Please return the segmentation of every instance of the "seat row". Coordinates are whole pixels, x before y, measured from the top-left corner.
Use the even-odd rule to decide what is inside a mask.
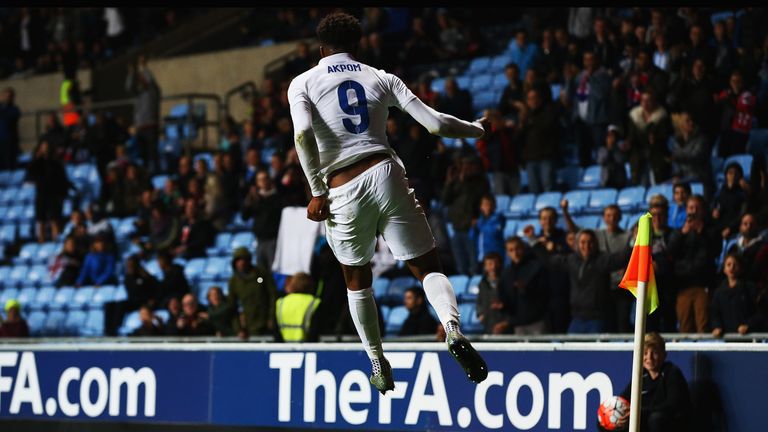
[[[100,287],[86,286],[78,288],[70,287],[57,288],[49,285],[38,288],[31,286],[21,288],[7,287],[0,290],[0,303],[4,304],[11,299],[15,299],[20,302],[24,311],[44,310],[48,311],[61,310],[101,310],[102,306],[107,302],[123,300],[127,299],[127,292],[124,286],[105,285]]]
[[[404,295],[406,290],[411,287],[421,287],[421,283],[413,276],[403,276],[390,279],[383,277],[376,278],[373,282],[373,289],[375,298],[384,305],[398,305],[402,304]],[[472,277],[465,275],[453,275],[448,277],[454,289],[458,301],[462,303],[475,301],[478,293],[481,276],[477,275]]]
[[[380,306],[383,319],[385,323],[385,334],[388,336],[397,336],[409,314],[407,308],[403,305],[390,307],[390,306]],[[463,303],[458,305],[461,323],[462,332],[466,334],[477,334],[482,333],[484,328],[482,323],[477,318],[475,303]],[[431,314],[439,323],[439,319],[434,309],[430,305],[428,307]]]

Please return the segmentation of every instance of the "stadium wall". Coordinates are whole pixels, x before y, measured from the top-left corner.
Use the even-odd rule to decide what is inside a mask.
[[[595,430],[598,402],[622,391],[631,377],[631,343],[477,343],[491,370],[488,379],[478,386],[470,382],[440,343],[389,343],[384,345],[395,372],[396,390],[382,398],[368,383],[369,364],[358,344],[307,344],[303,345],[223,343],[153,344],[103,343],[99,344],[32,344],[0,345],[0,424],[52,424],[83,424],[111,422],[139,430],[143,424],[158,427],[185,424],[212,428],[305,429],[430,430]],[[699,409],[696,419],[723,423],[724,430],[748,431],[768,421],[761,396],[768,381],[768,346],[756,343],[696,343],[667,343],[669,359],[683,370]]]

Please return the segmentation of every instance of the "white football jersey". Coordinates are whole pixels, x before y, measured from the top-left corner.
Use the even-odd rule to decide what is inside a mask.
[[[345,52],[323,57],[316,66],[293,79],[287,91],[295,130],[302,130],[302,126],[311,123],[319,151],[319,175],[324,179],[329,173],[376,153],[388,153],[401,165],[403,164],[388,144],[386,129],[389,107],[397,107],[402,110],[416,98],[400,78],[357,61]],[[310,112],[312,118],[305,118]]]

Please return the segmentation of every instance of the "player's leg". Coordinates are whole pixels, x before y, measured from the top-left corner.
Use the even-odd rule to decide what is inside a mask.
[[[394,383],[391,368],[383,353],[379,323],[378,311],[375,301],[372,286],[372,273],[370,263],[360,266],[349,266],[341,264],[348,289],[347,293],[350,312],[352,319],[365,351],[371,361],[372,366],[371,383],[383,394],[388,390],[394,389]]]

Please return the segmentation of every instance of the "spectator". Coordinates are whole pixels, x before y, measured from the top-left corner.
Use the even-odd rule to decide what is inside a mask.
[[[522,102],[523,96],[522,85],[519,68],[516,63],[508,63],[505,68],[505,75],[508,81],[507,87],[505,86],[498,103],[498,109],[503,116],[508,119],[512,118],[512,115],[516,113],[518,108],[517,104]]]
[[[720,128],[721,132],[718,147],[718,156],[724,159],[734,154],[745,153],[755,112],[756,99],[744,86],[744,80],[740,71],[734,71],[730,77],[729,87],[715,96],[715,101],[721,106],[722,115]]]
[[[685,223],[680,231],[674,231],[668,245],[668,250],[674,261],[673,274],[679,288],[676,303],[677,318],[679,322],[679,332],[684,333],[705,333],[708,325],[708,289],[715,277],[714,267],[715,259],[719,255],[721,247],[721,239],[713,226],[706,221],[707,207],[703,197],[699,195],[693,195],[687,201],[686,210],[687,214]]]
[[[114,230],[109,219],[105,217],[104,213],[99,205],[95,203],[90,203],[86,208],[85,214],[87,222],[87,232],[89,237],[92,238],[101,237],[105,243],[105,251],[112,252],[112,247],[116,244]]]
[[[139,315],[141,322],[141,326],[134,330],[131,334],[131,336],[162,336],[164,333],[164,326],[161,318],[154,314],[151,308],[144,304],[139,310]]]
[[[19,302],[14,299],[6,300],[5,309],[6,317],[4,321],[0,315],[0,337],[14,338],[29,337],[29,328],[26,321],[22,317],[20,312],[21,306]]]
[[[494,335],[513,332],[517,335],[540,335],[548,332],[549,292],[548,280],[545,265],[528,250],[524,241],[518,237],[512,237],[506,242],[507,253],[511,261],[510,265],[502,272],[499,284],[499,297],[503,305],[507,318],[496,325],[493,331]]]
[[[710,164],[709,147],[706,136],[701,132],[689,113],[683,112],[679,117],[677,134],[671,140],[671,152],[670,159],[676,166],[675,176],[679,178],[679,181],[700,182],[705,186],[705,196],[711,197],[713,192],[712,170]]]
[[[233,310],[242,307],[243,319],[237,321],[236,329],[240,338],[245,338],[249,336],[267,335],[271,334],[275,327],[275,308],[277,292],[275,283],[270,271],[258,266],[253,267],[251,254],[246,247],[240,247],[234,251],[232,259],[233,273],[229,280],[229,293],[228,300]]]
[[[646,91],[642,94],[640,105],[629,112],[629,131],[628,140],[630,147],[630,160],[632,184],[638,185],[661,184],[670,177],[670,166],[668,160],[669,152],[667,146],[668,139],[671,134],[671,124],[666,110],[656,102],[656,97],[651,91]]]
[[[459,174],[455,173],[456,169],[449,170],[442,196],[443,203],[448,209],[448,217],[453,226],[454,234],[451,239],[451,247],[453,251],[457,272],[461,274],[472,274],[476,272],[475,266],[476,256],[474,243],[470,237],[470,231],[478,216],[478,211],[481,197],[490,189],[486,178],[479,165],[479,161],[465,156],[461,162]]]
[[[725,83],[736,65],[737,53],[733,44],[727,34],[724,22],[721,20],[713,23],[713,35],[709,43],[714,55],[713,71],[714,71],[717,84],[722,85]]]
[[[207,294],[208,306],[207,312],[201,313],[206,317],[213,328],[216,336],[234,336],[234,327],[233,323],[236,318],[236,311],[233,310],[224,295],[222,289],[218,286],[214,286],[209,289]]]
[[[276,186],[278,191],[278,195],[282,198],[284,206],[296,206],[305,207],[309,201],[307,197],[308,193],[308,187],[299,162],[298,155],[295,148],[291,148],[286,155],[285,164],[280,172],[278,173]]]
[[[135,96],[134,107],[134,125],[136,129],[137,144],[142,158],[150,175],[155,174],[158,167],[158,156],[159,114],[161,91],[152,72],[147,65],[147,60],[144,55],[140,55],[135,66],[132,62],[129,67],[125,85],[126,91]]]
[[[194,258],[206,257],[208,247],[212,246],[216,233],[214,229],[208,221],[201,218],[196,203],[192,200],[186,200],[184,207],[184,218],[181,224],[181,232],[179,241],[179,245],[175,248],[175,255],[180,256],[188,260]]]
[[[598,16],[593,23],[593,33],[587,39],[584,49],[588,52],[594,53],[596,60],[607,69],[610,75],[614,74],[617,63],[617,49],[609,34],[608,24],[604,17]]]
[[[395,150],[403,162],[407,173],[410,187],[414,189],[416,198],[422,206],[427,207],[433,198],[435,193],[430,175],[431,154],[435,150],[437,139],[426,131],[420,124],[409,120],[406,124],[405,135],[389,144]]]
[[[112,213],[116,216],[126,217],[136,214],[141,200],[141,195],[142,191],[149,187],[150,183],[143,170],[135,164],[132,163],[127,166],[124,179],[122,179],[122,188],[121,186],[122,198],[120,204]]]
[[[628,245],[622,250],[608,254],[599,252],[595,232],[591,230],[582,230],[577,237],[578,253],[566,255],[551,255],[547,257],[550,265],[557,269],[568,272],[571,290],[570,296],[571,312],[572,319],[568,329],[568,333],[576,334],[583,333],[600,333],[606,331],[611,314],[610,307],[610,272],[615,271],[625,266],[630,257],[631,249]],[[544,255],[542,250],[551,251],[555,248],[552,242],[540,243],[535,247],[540,256]]]
[[[544,105],[540,90],[530,89],[526,96],[526,104],[517,104],[520,111],[518,135],[522,148],[522,159],[525,164],[528,175],[530,192],[536,194],[551,191],[554,183],[554,166],[552,160],[556,158],[559,152],[559,126],[556,112],[552,104]]]
[[[687,381],[678,367],[666,359],[665,340],[657,333],[649,333],[644,336],[643,347],[643,356],[642,395],[640,405],[640,424],[649,432],[658,432],[670,430],[686,430],[690,421],[690,398]],[[620,418],[617,426],[624,429],[629,421],[629,412]],[[620,395],[631,403],[631,384],[629,384]]]
[[[171,298],[181,298],[191,291],[183,267],[179,264],[173,262],[172,257],[168,251],[164,250],[157,253],[157,263],[163,275],[163,277],[159,284],[158,306],[162,307],[169,304]]]
[[[399,332],[399,336],[428,335],[436,335],[439,323],[431,314],[428,306],[425,300],[425,292],[421,287],[415,286],[407,289],[404,294],[404,299],[403,303],[409,313]]]
[[[586,52],[583,56],[583,62],[584,68],[569,85],[567,89],[567,101],[572,110],[572,118],[575,124],[579,149],[579,161],[582,166],[587,166],[592,164],[594,160],[593,153],[605,143],[605,137],[609,120],[610,106],[611,80],[605,69],[601,65],[593,52]]]
[[[716,195],[713,203],[712,218],[714,219],[716,227],[720,230],[723,238],[729,237],[731,232],[735,231],[739,223],[741,215],[745,212],[746,208],[749,186],[747,182],[743,177],[743,171],[740,164],[733,162],[726,167],[725,174],[725,181]]]
[[[528,42],[527,37],[527,32],[523,29],[519,29],[516,31],[514,43],[511,44],[509,48],[509,53],[513,62],[518,65],[521,75],[525,76],[527,71],[536,61],[539,54],[539,49],[536,44]]]
[[[504,241],[503,234],[505,226],[505,216],[501,213],[496,211],[496,200],[493,194],[487,193],[481,198],[480,205],[480,214],[474,227],[471,232],[471,236],[476,241],[477,261],[480,262],[487,253],[494,252],[501,255],[504,250]]]
[[[243,204],[242,215],[243,220],[254,219],[252,226],[257,242],[256,255],[257,265],[271,270],[275,255],[277,238],[283,206],[280,197],[267,170],[261,169],[257,173]]]
[[[93,242],[91,248],[91,252],[86,255],[80,274],[75,283],[77,287],[91,284],[98,287],[108,284],[118,283],[115,274],[115,256],[106,251],[106,243],[103,238],[97,237]]]
[[[541,230],[537,237],[535,235],[533,226],[529,225],[524,228],[524,233],[530,245],[533,246],[537,243],[552,243],[552,251],[556,253],[569,253],[569,248],[566,241],[566,232],[561,228],[557,226],[557,220],[558,216],[556,210],[552,207],[543,207],[539,212],[538,217]],[[564,213],[568,212],[568,200],[561,200],[561,208]]]
[[[502,272],[503,264],[502,256],[495,252],[490,252],[483,257],[483,267],[484,271],[478,287],[478,296],[476,302],[476,312],[478,319],[484,326],[484,333],[489,334],[494,334],[496,327],[499,323],[506,322],[508,318],[508,314],[504,310],[504,305],[501,300],[500,291],[500,277]],[[499,332],[503,332],[506,328],[499,327]],[[507,242],[507,249],[509,249],[509,239]]]
[[[452,115],[460,119],[468,119],[473,118],[472,103],[472,98],[468,90],[459,88],[455,78],[453,77],[448,77],[445,82],[445,92],[439,96],[436,103],[436,109],[437,111]]]
[[[547,82],[561,82],[560,76],[563,69],[565,58],[564,50],[556,42],[554,38],[554,33],[552,29],[546,28],[541,33],[541,41],[539,54],[535,65],[536,69],[540,71]]]
[[[176,177],[179,187],[182,196],[187,197],[188,192],[187,189],[189,182],[194,176],[192,169],[192,162],[190,156],[180,156],[178,164],[178,169],[176,173]]]
[[[635,67],[633,72],[637,74],[638,81],[644,90],[652,93],[657,96],[668,95],[668,90],[669,77],[667,73],[657,67],[652,63],[652,59],[649,53],[644,49],[638,49],[635,59]]]
[[[21,113],[18,107],[15,103],[15,92],[13,88],[9,87],[3,91],[2,101],[0,99],[0,170],[7,170],[15,168],[19,150],[19,137],[18,126]]]
[[[686,209],[688,199],[691,195],[691,187],[689,183],[684,182],[682,183],[678,182],[673,184],[673,198],[674,202],[669,216],[668,224],[670,228],[677,229],[681,229],[687,220]]]
[[[714,294],[711,307],[711,317],[712,335],[719,338],[725,333],[738,333],[743,335],[749,331],[748,323],[755,311],[756,288],[754,284],[743,277],[743,271],[742,258],[735,254],[728,254],[723,264],[723,272],[726,276]]]
[[[627,183],[627,175],[625,165],[628,161],[628,151],[629,149],[627,141],[623,140],[619,126],[613,124],[608,126],[605,142],[605,146],[601,146],[597,152],[597,162],[601,167],[601,171],[600,178],[602,187],[620,189],[625,187]]]
[[[55,257],[54,261],[50,267],[51,279],[56,281],[55,283],[56,287],[76,285],[75,284],[80,274],[83,263],[83,254],[78,249],[76,240],[72,235],[65,238],[61,252]]]
[[[651,243],[652,259],[659,297],[659,312],[648,316],[646,323],[647,331],[677,332],[677,321],[675,305],[677,296],[677,291],[672,272],[674,262],[668,251],[669,240],[673,231],[668,224],[669,203],[664,195],[656,194],[650,198],[649,209],[652,219],[652,236]]]
[[[681,111],[689,113],[694,125],[697,125],[706,138],[707,143],[714,142],[718,129],[715,115],[716,111],[713,97],[714,89],[710,80],[707,75],[707,69],[705,61],[699,57],[693,61],[689,74],[685,73],[677,82],[672,94],[672,111]]]
[[[755,282],[759,279],[759,273],[766,270],[760,268],[757,264],[757,256],[759,252],[763,247],[765,240],[762,235],[758,232],[758,225],[754,214],[749,213],[745,213],[741,218],[738,235],[733,238],[732,242],[726,242],[727,248],[723,250],[723,254],[731,254],[738,255],[741,259],[740,267],[742,276],[746,279]]]
[[[46,238],[55,239],[59,237],[63,203],[68,191],[75,188],[68,178],[64,167],[60,161],[52,156],[47,141],[42,141],[34,151],[34,158],[27,168],[26,179],[35,183],[35,215],[37,239],[41,243],[45,242]],[[50,224],[50,236],[46,236],[46,224]]]
[[[569,7],[567,26],[568,34],[572,35],[576,38],[581,40],[585,39],[589,36],[593,21],[594,13],[593,8],[587,7]]]
[[[196,297],[193,294],[189,293],[183,296],[182,301],[182,313],[180,317],[173,322],[169,321],[168,326],[165,334],[183,336],[213,336],[215,332],[212,326],[207,319],[205,313],[200,310]]]
[[[486,172],[490,173],[493,179],[492,190],[497,194],[517,195],[520,188],[519,155],[513,129],[506,124],[500,111],[495,109],[485,111],[485,116],[490,122],[490,130],[481,138],[476,141],[477,150],[482,160]]]
[[[277,299],[275,308],[276,314],[276,339],[286,342],[313,342],[318,340],[317,322],[315,314],[322,300],[314,295],[315,287],[314,281],[308,274],[300,272],[295,274],[286,281],[285,289],[286,295]]]
[[[131,255],[125,262],[124,284],[127,292],[127,299],[122,301],[108,302],[104,304],[105,320],[105,334],[111,336],[117,336],[117,331],[123,321],[125,314],[129,312],[134,311],[145,305],[151,308],[156,308],[159,304],[158,280],[153,276],[142,266],[138,255]]]
[[[159,202],[155,202],[152,208],[149,226],[149,240],[145,245],[145,250],[150,251],[155,251],[167,249],[174,247],[178,243],[180,231],[179,222],[175,215],[171,214],[165,206]]]

